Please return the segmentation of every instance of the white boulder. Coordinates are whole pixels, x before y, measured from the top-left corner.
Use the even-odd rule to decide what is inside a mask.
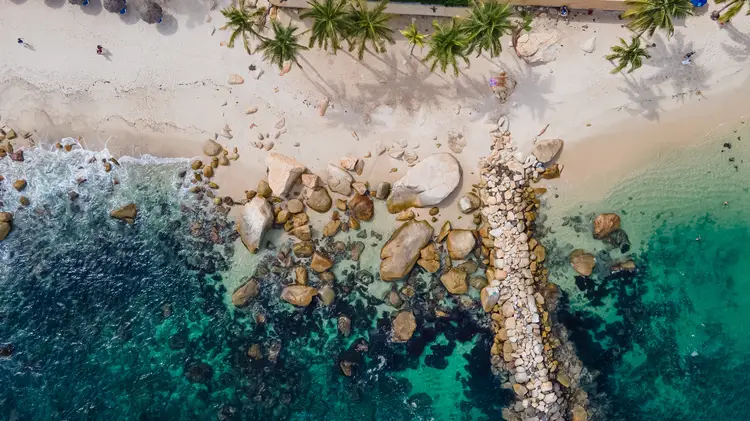
[[[268,183],[275,195],[282,196],[287,194],[301,174],[306,170],[305,166],[301,164],[294,159],[277,153],[269,153],[266,159],[266,164],[268,171]]]
[[[461,179],[461,168],[459,162],[450,153],[441,153],[429,156],[409,169],[407,173],[393,184],[391,194],[387,202],[389,212],[396,213],[411,207],[422,207],[436,205],[442,201],[455,190]]]
[[[273,209],[268,201],[261,197],[256,197],[244,205],[239,219],[237,225],[237,229],[243,243],[251,253],[256,253],[260,246],[263,236],[273,223],[274,217]]]

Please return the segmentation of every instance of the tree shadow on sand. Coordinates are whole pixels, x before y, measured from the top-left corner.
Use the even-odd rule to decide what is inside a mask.
[[[162,0],[166,10],[175,15],[183,15],[188,18],[184,25],[188,28],[193,28],[204,23],[206,15],[211,12],[211,7],[214,6],[214,10],[219,10],[221,7],[219,3],[223,4],[228,2],[216,0]]]
[[[741,32],[733,25],[729,24],[725,25],[724,29],[735,44],[723,43],[721,45],[722,49],[735,61],[746,61],[750,56],[750,35]]]
[[[617,108],[617,111],[626,110],[630,115],[637,116],[641,116],[652,121],[659,121],[659,115],[662,110],[660,102],[663,97],[663,93],[653,84],[643,79],[625,75],[624,78],[626,84],[626,88],[617,88],[628,96],[629,102]]]
[[[689,65],[682,64],[685,54],[695,51],[693,43],[685,41],[685,36],[677,32],[670,40],[663,40],[657,36],[653,38],[657,45],[651,50],[651,59],[647,60],[648,65],[659,68],[657,73],[647,79],[653,84],[657,84],[668,81],[673,90],[672,98],[680,102],[699,94],[700,91],[708,89],[707,81],[709,74],[705,66],[701,64],[701,52],[697,51]]]

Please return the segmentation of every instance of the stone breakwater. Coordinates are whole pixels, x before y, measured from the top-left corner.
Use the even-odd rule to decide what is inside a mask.
[[[534,225],[539,207],[538,195],[543,193],[545,189],[535,189],[529,184],[544,174],[545,167],[532,154],[522,163],[515,159],[509,134],[494,134],[491,154],[480,164],[482,213],[489,226],[481,232],[483,245],[489,250],[488,285],[482,293],[484,309],[491,312],[492,326],[495,335],[491,359],[493,372],[504,380],[504,387],[513,389],[516,399],[515,404],[503,411],[503,418],[509,421],[541,421],[568,420],[583,421],[587,420],[585,392],[579,391],[580,364],[568,344],[555,336],[550,318],[549,307],[555,303],[556,287],[546,281],[547,271],[543,266],[547,250],[533,238]]]

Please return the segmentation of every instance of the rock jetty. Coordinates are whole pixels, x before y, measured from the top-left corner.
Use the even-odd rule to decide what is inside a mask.
[[[482,307],[491,313],[492,325],[495,336],[491,354],[492,369],[515,394],[515,403],[503,411],[503,418],[509,421],[569,420],[586,421],[585,396],[583,405],[579,405],[578,378],[574,375],[563,371],[572,364],[559,361],[560,357],[554,352],[563,342],[555,336],[546,304],[555,299],[550,297],[555,289],[546,279],[547,270],[542,266],[547,254],[544,248],[534,237],[534,225],[539,205],[535,189],[530,186],[531,181],[539,179],[545,169],[533,154],[522,163],[515,159],[509,133],[495,131],[493,135],[494,144],[491,154],[480,163],[482,214],[488,226],[480,231],[482,243],[489,255],[489,266],[486,273],[489,284],[481,291]],[[573,353],[565,352],[565,358],[575,358]]]

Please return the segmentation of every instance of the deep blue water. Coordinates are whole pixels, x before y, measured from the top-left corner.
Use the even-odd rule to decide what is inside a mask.
[[[430,420],[496,420],[510,394],[501,390],[489,367],[490,336],[481,308],[463,308],[431,294],[436,279],[410,280],[417,292],[409,304],[417,316],[419,328],[410,343],[390,344],[390,310],[382,308],[381,297],[367,296],[354,276],[370,268],[358,267],[336,283],[337,301],[328,309],[316,304],[297,311],[277,298],[291,268],[281,267],[273,252],[261,257],[255,277],[261,280],[261,296],[247,309],[233,309],[223,279],[230,272],[237,243],[232,221],[205,197],[199,198],[188,192],[190,182],[179,175],[190,165],[188,160],[125,159],[106,174],[99,160],[107,154],[78,151],[39,151],[27,153],[24,164],[1,160],[3,209],[14,212],[14,230],[0,245],[0,343],[13,348],[11,357],[0,357],[0,419],[7,420]],[[130,202],[138,203],[139,216],[132,226],[110,218],[109,211]],[[22,209],[8,179],[26,177],[31,206]],[[347,339],[337,333],[336,320],[342,314],[352,318],[352,335]],[[454,306],[450,319],[435,319],[436,305]],[[251,361],[246,352],[252,344],[261,344],[263,359]],[[339,361],[354,362],[353,377],[342,376]],[[72,190],[81,195],[73,202],[68,196]],[[256,322],[259,315],[265,316],[266,323]]]
[[[746,167],[750,148],[745,148],[741,131],[728,138],[717,139],[695,149],[679,151],[631,179],[624,180],[605,198],[566,215],[567,224],[563,225],[559,215],[554,215],[546,224],[554,229],[543,240],[551,246],[552,279],[560,285],[563,293],[557,319],[565,325],[588,372],[588,390],[595,420],[715,420],[738,421],[749,419],[750,391],[750,255],[750,194],[747,187],[750,176]],[[632,241],[631,250],[624,254],[600,241],[591,239],[591,220],[599,212],[617,212],[622,217],[622,226]],[[597,268],[591,277],[575,276],[566,258],[572,248],[583,248],[597,255]],[[610,274],[609,264],[626,258],[634,259],[637,272]]]

